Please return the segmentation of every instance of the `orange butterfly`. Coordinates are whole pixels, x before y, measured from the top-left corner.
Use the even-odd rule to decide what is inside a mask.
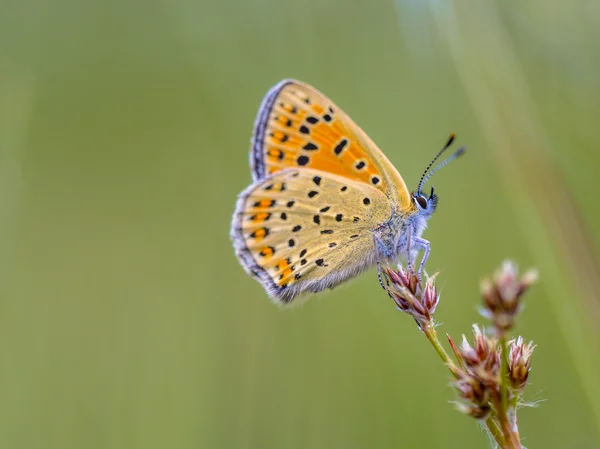
[[[257,278],[272,298],[280,303],[288,303],[303,292],[317,292],[337,285],[382,261],[394,261],[401,257],[406,258],[410,264],[416,260],[419,250],[424,252],[419,268],[420,275],[429,254],[431,244],[421,236],[439,200],[432,187],[429,197],[421,191],[429,177],[447,163],[464,153],[465,148],[461,147],[449,158],[430,171],[432,165],[454,140],[454,135],[427,167],[414,194],[409,192],[400,174],[372,140],[335,103],[313,88],[296,80],[283,80],[270,90],[261,104],[255,124],[250,157],[254,183],[240,194],[233,217],[231,235],[237,256],[247,272]]]

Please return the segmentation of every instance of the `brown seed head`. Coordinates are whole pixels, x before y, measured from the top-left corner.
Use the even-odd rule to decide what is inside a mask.
[[[435,279],[432,277],[427,280],[423,294],[421,298],[424,306],[428,311],[431,316],[434,313],[440,298],[437,292],[435,285]]]
[[[509,377],[512,388],[518,391],[522,391],[525,387],[527,385],[528,375],[531,368],[531,357],[535,346],[532,341],[525,345],[522,337],[518,337],[517,339],[510,342],[509,361]]]
[[[464,373],[455,383],[457,389],[461,398],[462,399],[476,405],[481,405],[487,403],[489,399],[489,390],[485,384],[476,377],[468,373]]]
[[[491,410],[489,402],[492,389],[478,378],[470,373],[466,372],[462,372],[454,384],[458,391],[460,400],[457,404],[458,410],[477,419],[483,419],[487,417]]]
[[[534,270],[529,270],[519,279],[517,265],[510,261],[505,261],[499,270],[494,275],[493,280],[485,279],[481,282],[481,292],[484,302],[484,307],[481,311],[482,315],[491,320],[496,328],[500,332],[505,332],[513,327],[514,319],[519,312],[521,307],[520,299],[525,292],[533,283],[537,278],[537,272]]]
[[[489,415],[491,411],[491,406],[488,404],[479,405],[475,405],[463,402],[456,403],[457,410],[462,413],[466,414],[476,419],[481,420],[485,420]]]
[[[493,384],[497,383],[500,366],[500,356],[497,349],[497,340],[494,338],[488,338],[485,334],[485,329],[481,330],[477,325],[473,325],[474,342],[472,347],[464,334],[463,339],[459,352],[462,359],[463,359],[468,370],[485,382]]]
[[[407,270],[399,265],[397,271],[387,266],[383,271],[387,286],[386,289],[389,295],[395,302],[399,310],[412,315],[417,322],[421,327],[428,323],[431,323],[433,314],[439,301],[439,297],[435,285],[435,276],[430,277],[423,286],[420,281],[418,275],[411,270]]]

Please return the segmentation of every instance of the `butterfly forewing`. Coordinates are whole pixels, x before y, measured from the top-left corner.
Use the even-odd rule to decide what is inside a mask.
[[[324,95],[306,84],[293,80],[284,80],[271,89],[263,101],[255,124],[251,158],[254,181],[262,179],[269,175],[290,167],[315,169],[361,182],[374,188],[385,194],[396,208],[401,211],[408,210],[411,206],[410,196],[405,184],[398,172],[381,151],[361,129],[336,105]]]
[[[338,175],[310,169],[286,169],[256,182],[240,195],[234,217],[232,232],[237,254],[247,271],[259,279],[271,297],[285,303],[305,291],[316,292],[335,285],[359,273],[376,261],[372,231],[390,218],[391,206],[385,194],[372,185]]]

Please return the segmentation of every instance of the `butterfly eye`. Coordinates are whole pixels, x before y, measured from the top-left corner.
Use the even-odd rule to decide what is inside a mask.
[[[427,200],[424,195],[420,195],[415,198],[419,205],[422,209],[426,209],[428,204]]]

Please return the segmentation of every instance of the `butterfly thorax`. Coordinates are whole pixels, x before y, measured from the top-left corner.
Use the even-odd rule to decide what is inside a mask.
[[[400,258],[407,260],[414,261],[417,253],[420,248],[419,240],[427,226],[427,222],[433,211],[413,209],[406,213],[401,213],[395,210],[387,222],[383,223],[373,231],[373,236],[378,259],[396,260]]]

